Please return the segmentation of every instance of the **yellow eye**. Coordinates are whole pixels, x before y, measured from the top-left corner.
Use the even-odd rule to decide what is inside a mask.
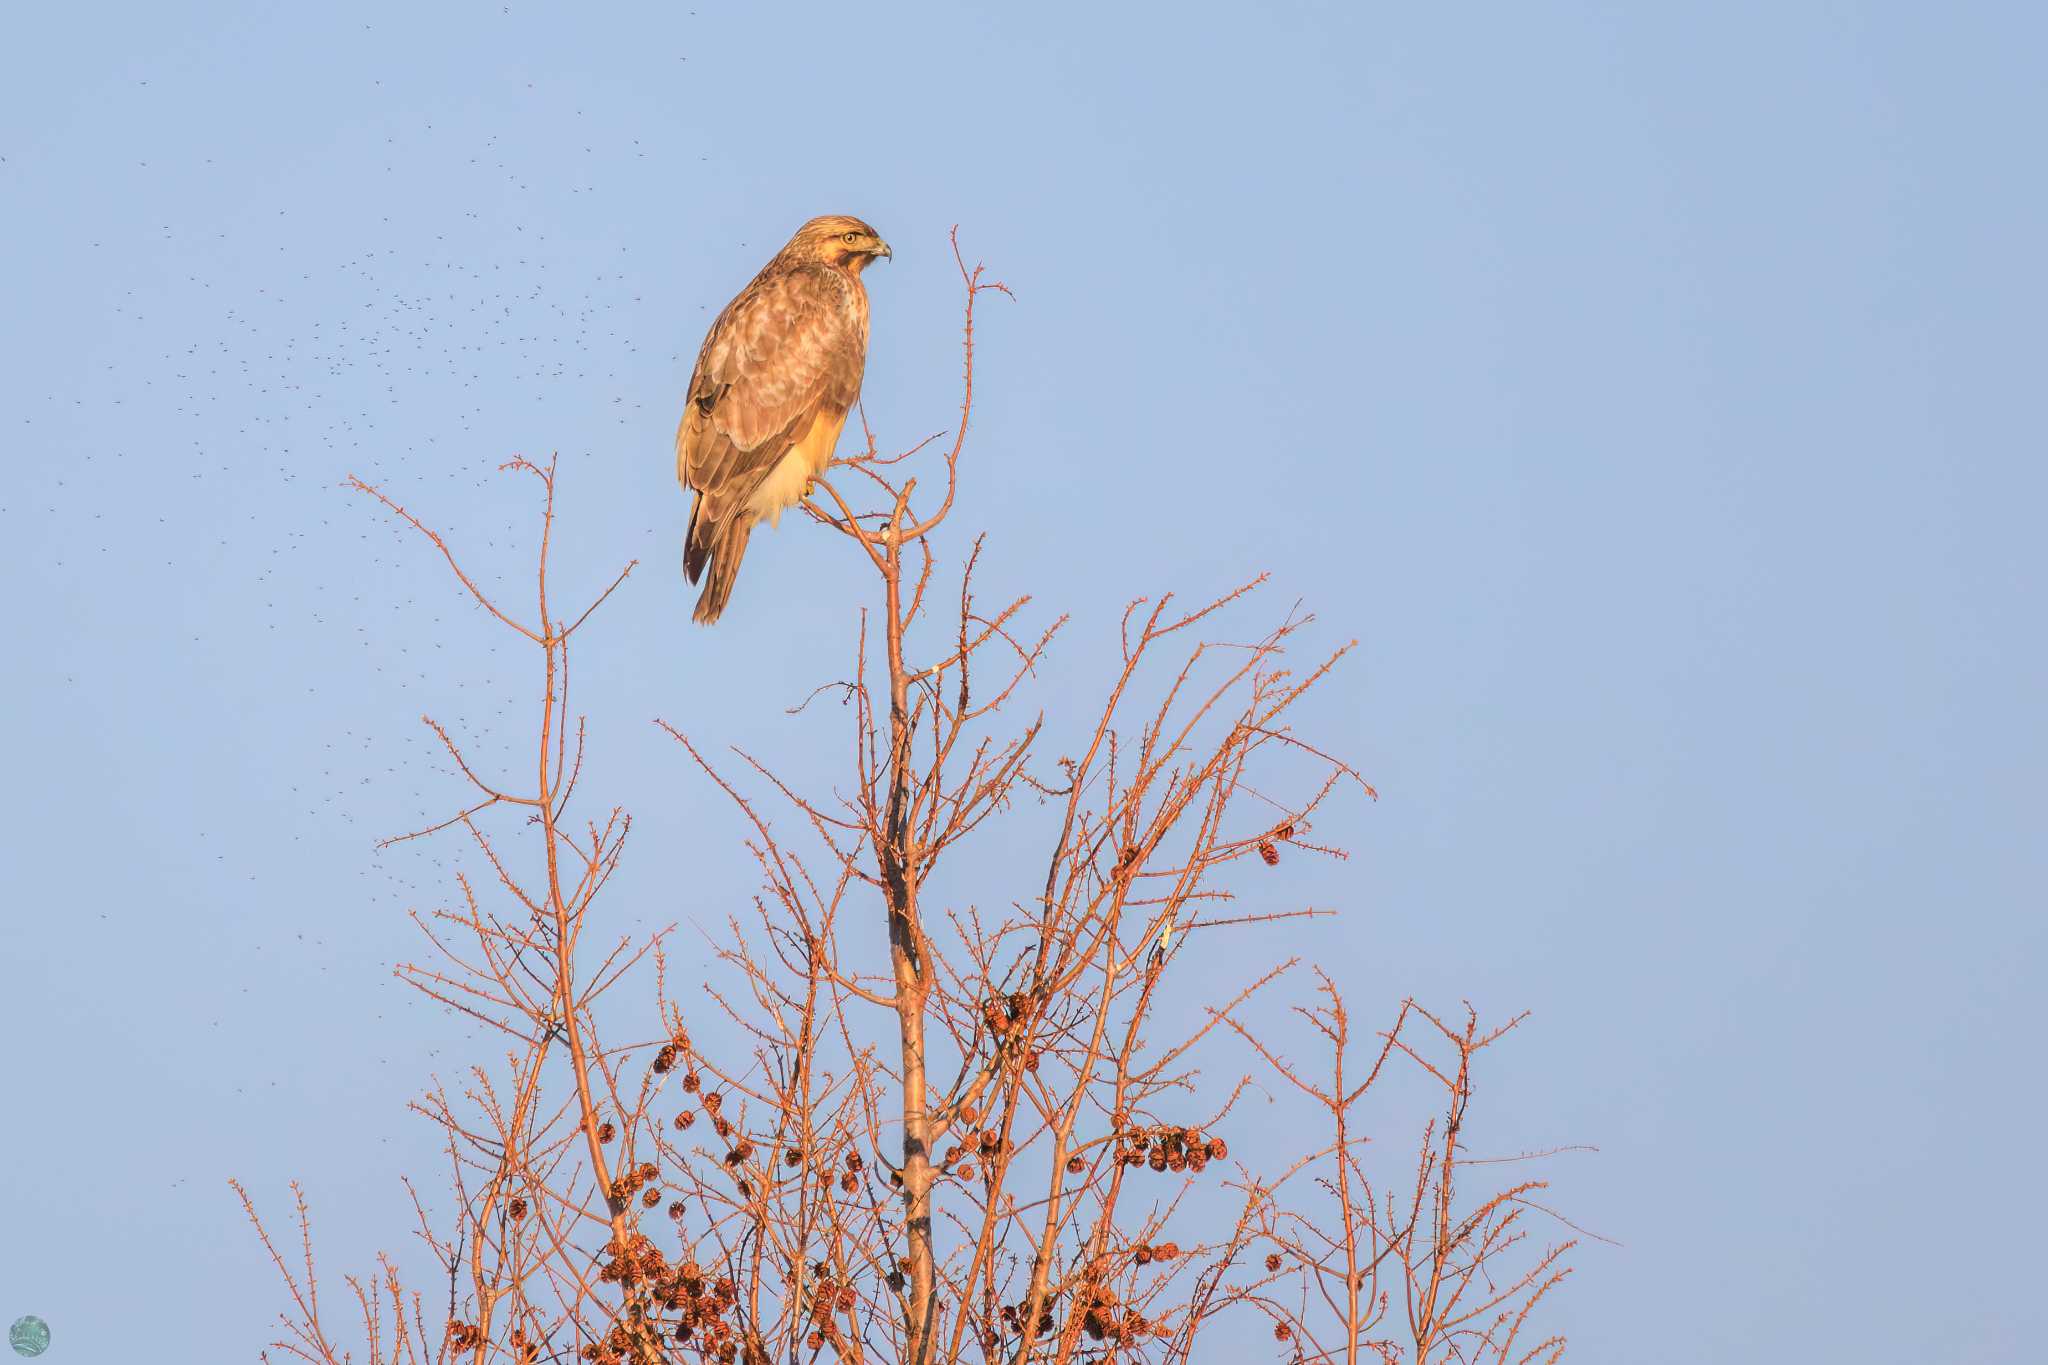
[[[854,243],[857,239],[859,234],[855,231],[847,231],[843,236],[843,240],[849,243]]]

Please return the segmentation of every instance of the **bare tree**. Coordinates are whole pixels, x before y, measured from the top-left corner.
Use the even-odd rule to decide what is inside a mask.
[[[669,995],[663,937],[585,948],[631,825],[623,810],[574,817],[586,728],[568,707],[571,646],[620,580],[572,613],[550,602],[556,470],[518,459],[505,467],[541,487],[533,615],[487,596],[438,532],[378,487],[351,482],[438,551],[459,586],[534,649],[539,674],[531,769],[519,780],[478,772],[446,727],[427,721],[473,790],[459,813],[401,839],[466,838],[479,875],[456,871],[457,904],[416,918],[432,955],[399,968],[415,988],[503,1034],[506,1056],[474,1067],[461,1097],[436,1088],[417,1106],[449,1136],[448,1213],[414,1203],[448,1284],[448,1311],[432,1315],[393,1261],[351,1286],[368,1361],[1007,1362],[1212,1359],[1232,1318],[1270,1336],[1280,1360],[1555,1361],[1564,1345],[1529,1325],[1573,1244],[1525,1245],[1539,1180],[1463,1191],[1473,1060],[1504,1033],[1404,1005],[1360,1061],[1339,989],[1318,972],[1319,1004],[1296,1012],[1329,1055],[1312,1067],[1254,1028],[1246,1010],[1297,965],[1275,960],[1191,1017],[1161,1009],[1163,982],[1190,940],[1321,912],[1238,913],[1235,883],[1292,855],[1343,857],[1314,836],[1331,801],[1372,790],[1352,767],[1294,731],[1292,714],[1349,646],[1288,666],[1311,618],[1294,611],[1246,633],[1257,582],[1187,608],[1170,596],[1130,603],[1100,701],[1065,754],[1048,759],[1045,718],[1012,716],[1065,618],[1029,628],[1026,596],[986,609],[976,595],[980,539],[945,557],[973,403],[975,310],[1000,285],[959,260],[965,299],[961,412],[950,439],[883,456],[872,434],[806,507],[872,576],[844,682],[850,765],[832,792],[808,792],[744,753],[715,761],[690,734],[661,727],[743,816],[762,890],[722,937],[726,979],[706,985],[715,1028]],[[1413,1167],[1391,1185],[1368,1177],[1360,1106],[1389,1064],[1417,1067],[1445,1092]],[[1324,1138],[1272,1172],[1232,1160],[1225,1134],[1246,1094],[1289,1090],[1322,1119]],[[934,889],[961,849],[1000,837],[1005,851],[1042,839],[1028,900],[961,904]],[[320,1313],[304,1197],[297,1267],[271,1248],[292,1297],[279,1350],[327,1365],[347,1359]],[[614,1041],[600,1028],[610,992],[651,974],[664,1032]],[[1236,1047],[1255,1070],[1221,1089],[1200,1080],[1197,1057]]]

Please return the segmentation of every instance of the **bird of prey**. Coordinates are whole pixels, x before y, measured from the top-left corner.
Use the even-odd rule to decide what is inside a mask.
[[[869,332],[868,302],[860,274],[876,257],[892,257],[891,249],[872,227],[854,216],[824,216],[806,223],[715,320],[700,349],[676,439],[678,477],[696,495],[685,544],[684,569],[691,584],[709,571],[693,620],[706,624],[716,621],[726,606],[753,527],[763,519],[776,526],[783,511],[801,502],[827,465],[861,384]]]

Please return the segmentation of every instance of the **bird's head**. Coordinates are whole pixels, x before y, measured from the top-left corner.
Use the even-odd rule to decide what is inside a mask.
[[[857,275],[877,257],[894,258],[890,247],[870,225],[853,216],[829,215],[813,219],[801,227],[782,252],[783,256],[845,269]]]

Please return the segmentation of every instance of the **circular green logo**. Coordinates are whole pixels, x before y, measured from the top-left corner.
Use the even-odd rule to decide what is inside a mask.
[[[15,1321],[9,1329],[9,1341],[14,1350],[21,1355],[31,1357],[39,1355],[47,1349],[51,1340],[50,1329],[45,1321],[33,1315],[26,1315]]]

